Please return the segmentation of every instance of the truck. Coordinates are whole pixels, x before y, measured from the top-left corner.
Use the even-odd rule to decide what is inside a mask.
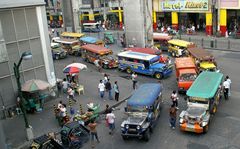
[[[223,75],[222,73],[205,71],[199,75],[187,92],[187,109],[181,112],[179,118],[180,130],[184,131],[188,131],[198,133],[207,133],[209,128],[209,125],[211,118],[217,112],[217,108],[219,104],[220,100],[222,96],[222,85]]]
[[[192,58],[190,57],[184,57],[180,58],[176,58],[175,60],[176,78],[177,78],[178,90],[179,93],[186,92],[190,87],[195,79],[196,79],[197,75],[197,69],[195,64]]]

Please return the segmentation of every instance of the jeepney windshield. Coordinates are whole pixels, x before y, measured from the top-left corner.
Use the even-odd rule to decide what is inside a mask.
[[[128,106],[128,107],[127,111],[130,112],[148,112],[148,110],[146,106]]]
[[[159,58],[157,57],[155,58],[154,58],[150,61],[150,65],[154,65],[158,63],[159,63]]]
[[[182,74],[179,78],[180,83],[181,82],[188,81],[194,81],[196,79],[197,75],[194,73],[184,73],[186,74]]]
[[[193,103],[205,104],[209,104],[209,100],[204,98],[190,97],[189,96],[188,102]]]

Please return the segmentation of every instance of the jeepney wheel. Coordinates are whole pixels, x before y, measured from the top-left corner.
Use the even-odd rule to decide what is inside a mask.
[[[206,125],[203,129],[203,132],[206,133],[208,132],[209,126],[210,125]]]
[[[144,134],[144,139],[145,141],[149,141],[150,137],[150,131],[151,130],[147,129]]]
[[[161,79],[162,77],[161,73],[155,73],[155,78],[157,79]]]
[[[215,114],[217,111],[217,107],[218,106],[214,105],[212,110],[212,114]]]
[[[59,60],[60,56],[58,55],[56,55],[55,59],[58,60]]]
[[[126,136],[122,136],[123,140],[127,140],[129,138]]]
[[[132,73],[132,70],[129,68],[127,68],[126,71],[129,75],[130,74]]]
[[[108,68],[108,65],[107,64],[103,64],[103,68],[106,69]]]

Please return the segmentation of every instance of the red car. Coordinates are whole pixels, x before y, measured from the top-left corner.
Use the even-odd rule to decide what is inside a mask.
[[[167,56],[163,56],[162,53],[162,51],[160,50],[149,48],[142,48],[138,47],[135,47],[131,48],[127,48],[123,49],[126,51],[130,51],[142,53],[155,55],[159,55],[160,57],[159,62],[162,63],[167,64],[169,62],[169,58]]]

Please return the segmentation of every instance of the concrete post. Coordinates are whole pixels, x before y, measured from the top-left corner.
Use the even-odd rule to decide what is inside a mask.
[[[71,32],[75,32],[74,30],[75,26],[74,28],[73,10],[72,5],[72,0],[62,0],[62,4],[63,8],[62,7],[63,13],[63,19],[65,31]]]
[[[146,0],[123,0],[123,4],[125,28],[125,32],[126,42],[127,46],[132,45],[133,45],[140,47],[146,47],[146,45],[152,45],[152,36],[153,32],[152,23],[152,1]]]
[[[5,136],[2,125],[1,120],[0,122],[0,148],[3,149],[7,149],[6,140]]]

